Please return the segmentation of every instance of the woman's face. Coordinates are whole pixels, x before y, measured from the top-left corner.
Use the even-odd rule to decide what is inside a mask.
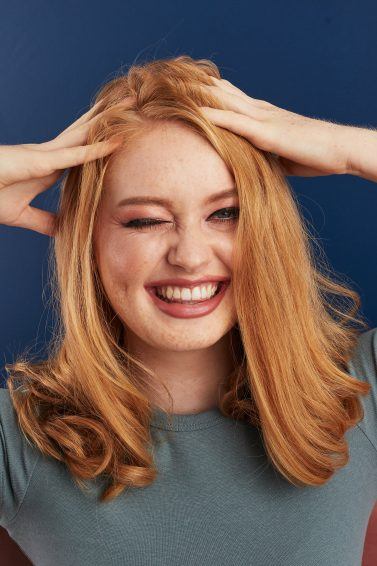
[[[209,282],[214,276],[230,280],[233,245],[237,226],[238,200],[236,192],[209,202],[210,197],[235,188],[234,180],[220,156],[205,139],[178,122],[160,123],[114,155],[105,176],[104,190],[94,234],[94,247],[99,274],[111,305],[124,324],[128,341],[142,349],[143,343],[159,350],[184,351],[208,348],[220,340],[237,322],[231,282],[220,299],[204,300],[201,305],[187,306],[169,303],[155,296],[156,289],[150,290],[148,285],[164,280],[183,278],[193,282],[199,279]],[[134,204],[122,202],[134,198],[146,197],[170,201],[164,204],[144,203]],[[140,219],[147,218],[161,223],[136,229]],[[186,285],[170,285],[166,282],[168,296],[175,290],[173,300],[177,299],[177,291]],[[190,300],[198,299],[197,289]]]

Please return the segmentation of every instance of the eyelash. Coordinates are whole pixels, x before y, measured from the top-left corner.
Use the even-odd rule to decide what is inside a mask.
[[[151,218],[138,218],[140,219],[135,219],[127,223],[123,223],[123,226],[127,228],[137,229],[156,229],[157,226],[164,223],[167,223],[168,221],[159,220],[155,220]],[[239,207],[227,207],[217,210],[214,214],[224,211],[232,210],[237,211],[237,216],[232,218],[221,218],[223,219],[218,218],[215,222],[232,222],[236,221],[238,217]]]

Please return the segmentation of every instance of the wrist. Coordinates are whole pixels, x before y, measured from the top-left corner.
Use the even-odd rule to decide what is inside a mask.
[[[346,143],[346,169],[347,174],[358,176],[371,180],[377,180],[377,131],[372,129],[356,127],[349,127]]]

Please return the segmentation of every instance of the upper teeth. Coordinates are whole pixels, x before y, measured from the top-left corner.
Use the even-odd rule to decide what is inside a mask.
[[[218,287],[219,283],[209,283],[207,284],[200,285],[191,289],[189,288],[174,286],[169,286],[157,287],[157,292],[166,298],[170,299],[187,300],[189,301],[194,300],[207,299],[214,295]]]

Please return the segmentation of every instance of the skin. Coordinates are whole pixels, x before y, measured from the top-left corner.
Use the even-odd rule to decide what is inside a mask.
[[[319,176],[335,174],[350,174],[377,182],[377,131],[373,129],[344,125],[308,117],[280,108],[266,101],[253,98],[227,80],[211,77],[213,84],[201,87],[217,97],[222,108],[202,106],[201,111],[211,122],[244,137],[261,149],[275,154],[281,165],[283,171],[286,175],[305,176]]]
[[[97,259],[105,288],[115,309],[119,313],[127,328],[130,345],[165,381],[173,396],[175,413],[198,413],[217,404],[217,394],[222,380],[231,370],[229,362],[229,332],[236,320],[231,293],[212,314],[196,319],[168,319],[146,301],[143,284],[149,280],[180,275],[195,278],[206,274],[231,275],[230,270],[234,228],[213,224],[209,219],[211,214],[222,207],[233,206],[231,202],[219,202],[207,209],[202,203],[203,196],[228,187],[232,180],[221,159],[205,141],[183,128],[169,124],[165,129],[157,129],[141,139],[124,153],[114,154],[114,168],[110,169],[96,241]],[[374,129],[337,124],[303,116],[278,107],[266,101],[252,98],[226,80],[213,78],[213,84],[202,87],[215,95],[220,105],[200,109],[209,121],[244,137],[260,149],[274,153],[286,175],[313,176],[336,174],[351,174],[377,182],[377,133]],[[55,138],[44,143],[0,146],[0,224],[21,227],[51,236],[55,234],[55,214],[29,205],[31,201],[55,182],[65,169],[109,154],[119,149],[120,139],[86,146],[87,134],[91,125],[101,114],[94,116],[95,106]],[[174,200],[174,210],[148,207],[134,212],[135,216],[157,217],[172,222],[153,230],[129,231],[120,224],[130,212],[116,210],[115,200],[137,191],[168,196]],[[134,104],[134,99],[125,99],[123,105]]]
[[[238,206],[238,195],[223,198],[212,204],[204,204],[205,199],[215,193],[234,187],[234,181],[224,162],[210,144],[200,136],[178,122],[160,123],[144,133],[113,158],[105,177],[105,188],[95,229],[94,246],[98,269],[106,292],[112,306],[124,323],[128,350],[135,354],[163,380],[174,400],[174,412],[180,414],[200,412],[218,406],[219,388],[232,369],[231,354],[229,346],[229,332],[237,320],[231,285],[220,304],[212,313],[192,319],[174,318],[160,311],[150,299],[144,285],[153,280],[177,277],[197,279],[210,274],[231,277],[231,262],[237,219],[220,222],[219,218],[233,217],[220,209]],[[116,207],[123,198],[146,194],[171,199],[173,205],[169,207],[153,204],[138,204]],[[139,230],[122,225],[137,218],[163,219],[166,223]],[[167,409],[168,400],[161,389],[148,393],[152,401]]]

